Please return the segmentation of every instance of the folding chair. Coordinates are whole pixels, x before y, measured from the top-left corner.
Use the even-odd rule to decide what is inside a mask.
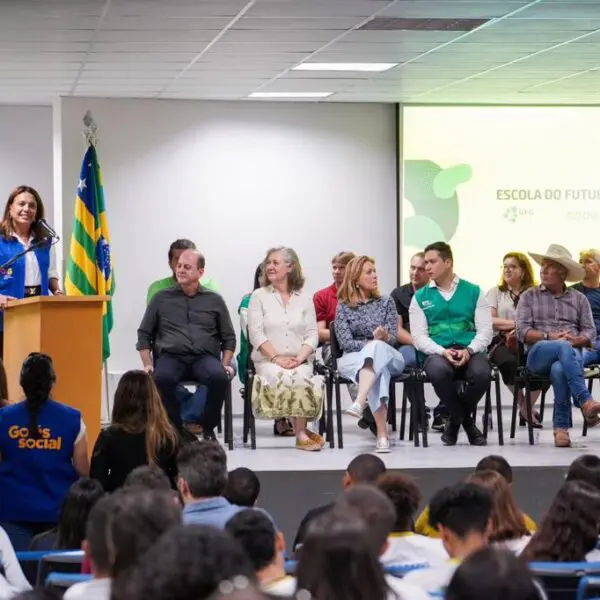
[[[390,407],[395,407],[396,399],[396,394],[395,389],[396,383],[403,382],[403,390],[401,410],[401,418],[399,439],[403,441],[405,437],[407,403],[410,401],[410,410],[409,441],[414,440],[415,447],[419,447],[419,431],[422,431],[423,441],[423,447],[428,447],[427,419],[424,389],[424,383],[427,377],[421,368],[409,368],[400,376],[392,378],[390,385]]]
[[[600,573],[600,563],[590,563],[586,562],[574,563],[567,563],[535,562],[529,564],[529,568],[534,577],[539,580],[547,594],[548,600],[575,600],[582,578],[586,576]]]
[[[485,439],[487,440],[491,414],[492,414],[491,389],[493,383],[494,387],[496,401],[496,413],[498,437],[498,442],[500,446],[504,445],[501,396],[500,379],[500,374],[498,368],[492,365],[490,384],[486,393],[484,408],[483,423],[483,434]]]
[[[246,366],[246,381],[242,393],[244,403],[243,410],[243,442],[245,445],[248,441],[248,436],[250,433],[251,447],[252,450],[256,450],[256,426],[255,419],[252,408],[252,390],[255,373],[254,365],[250,357],[253,348],[249,345],[248,356],[248,362]]]

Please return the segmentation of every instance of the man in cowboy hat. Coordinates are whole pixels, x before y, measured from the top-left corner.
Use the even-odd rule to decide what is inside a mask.
[[[528,253],[540,266],[541,285],[529,289],[521,295],[517,309],[517,332],[519,340],[527,346],[527,368],[533,372],[550,377],[555,397],[553,426],[555,447],[567,447],[571,445],[568,429],[571,423],[571,396],[576,407],[580,408],[586,421],[593,426],[599,423],[600,404],[593,399],[588,391],[584,378],[582,351],[596,340],[596,330],[589,302],[583,294],[565,285],[567,281],[580,281],[584,275],[584,270],[572,257],[567,248],[553,243],[544,254]]]

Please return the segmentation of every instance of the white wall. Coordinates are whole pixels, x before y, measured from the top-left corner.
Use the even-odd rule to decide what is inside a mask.
[[[269,246],[285,244],[294,247],[301,256],[310,292],[330,284],[329,258],[342,249],[371,254],[377,258],[382,290],[389,292],[396,282],[396,174],[395,121],[393,105],[193,102],[64,98],[55,106],[61,125],[64,240],[68,240],[73,217],[74,195],[85,144],[81,136],[83,115],[90,108],[99,128],[98,156],[102,165],[116,276],[115,317],[109,372],[118,372],[140,366],[135,348],[136,330],[145,307],[145,294],[149,282],[169,274],[166,255],[170,242],[181,236],[194,240],[207,259],[206,273],[219,282],[237,328],[236,310],[242,295],[251,289],[254,270]]]
[[[0,201],[2,210],[10,192],[19,185],[30,185],[39,191],[43,199],[49,221],[53,220],[53,174],[52,151],[52,107],[22,106],[0,106]]]

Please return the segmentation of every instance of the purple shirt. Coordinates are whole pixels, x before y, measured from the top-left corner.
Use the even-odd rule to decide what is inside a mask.
[[[529,289],[522,293],[518,303],[516,316],[518,339],[524,343],[527,332],[532,329],[547,333],[566,331],[577,336],[584,336],[591,342],[596,339],[596,330],[589,301],[583,294],[571,288],[566,288],[560,296],[554,296],[545,286],[541,285]]]

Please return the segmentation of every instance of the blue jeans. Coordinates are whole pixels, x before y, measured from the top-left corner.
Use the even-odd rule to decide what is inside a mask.
[[[400,353],[404,359],[405,368],[412,368],[417,366],[417,361],[416,350],[414,346],[410,345],[402,345],[397,348]]]
[[[550,340],[537,342],[529,351],[527,357],[527,368],[534,373],[550,377],[555,397],[553,427],[568,429],[571,425],[571,395],[573,399],[573,404],[579,409],[590,397],[583,374],[583,358],[581,350],[572,347],[570,343],[564,340]]]
[[[600,364],[600,337],[598,337],[593,345],[593,349],[583,349],[583,360],[584,366],[588,366],[592,364]]]
[[[182,385],[178,385],[176,391],[176,396],[180,406],[181,418],[184,423],[199,423],[203,414],[205,408],[207,397],[207,387],[199,385],[194,392],[190,392],[187,388]]]

